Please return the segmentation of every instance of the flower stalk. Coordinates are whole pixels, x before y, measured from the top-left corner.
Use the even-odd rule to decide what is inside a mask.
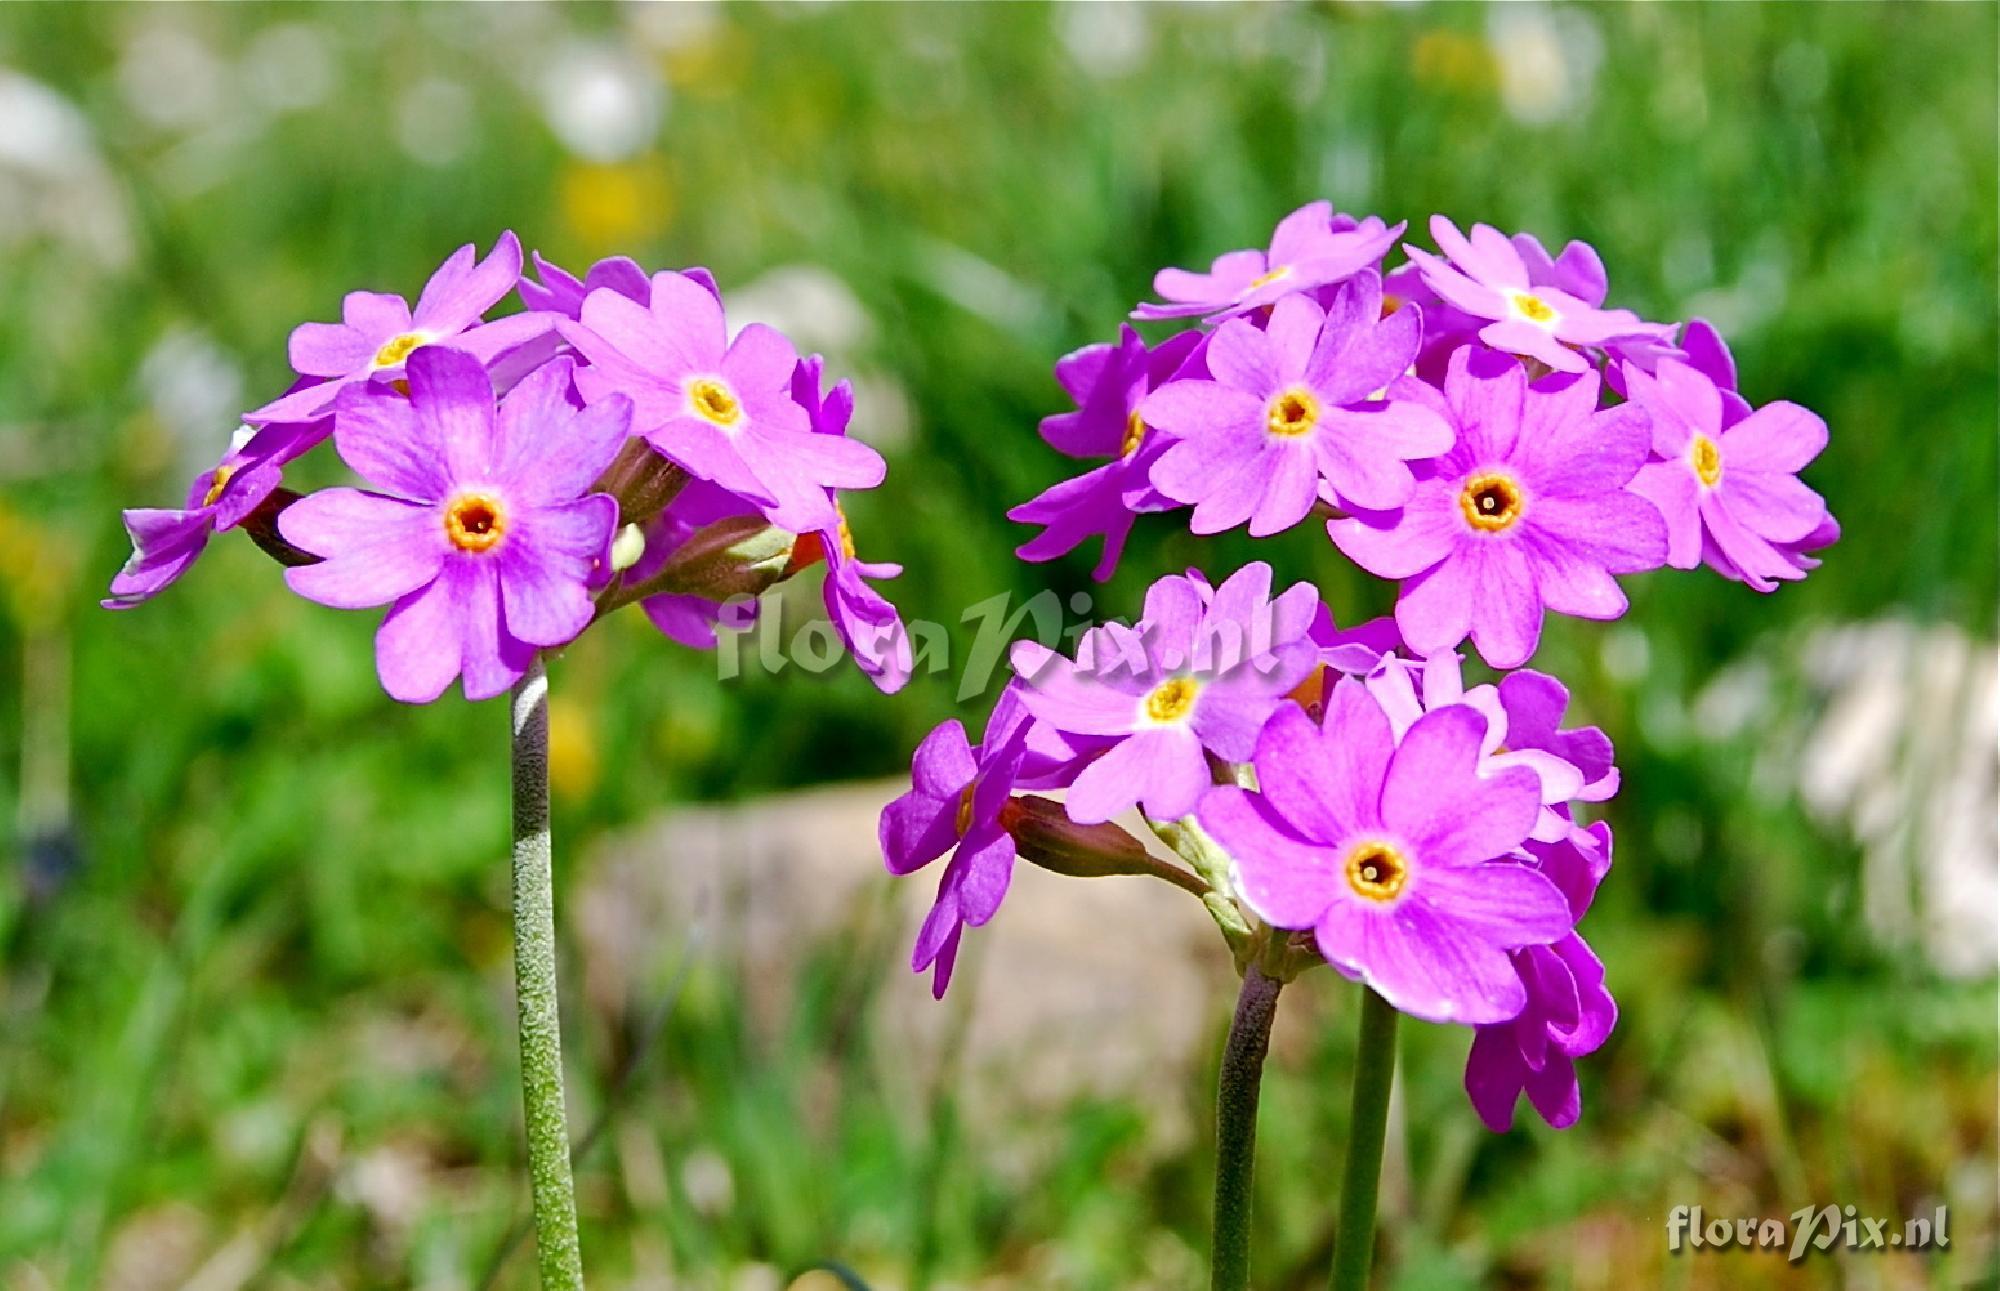
[[[584,1286],[563,1082],[556,967],[549,799],[547,677],[539,656],[514,688],[512,702],[513,909],[518,1020],[527,1146],[540,1281],[544,1291],[580,1291]]]
[[[1377,991],[1363,987],[1350,1122],[1331,1280],[1331,1291],[1365,1291],[1373,1251],[1376,1207],[1389,1099],[1395,1064],[1397,1012]]]
[[[1217,1156],[1211,1255],[1211,1291],[1244,1291],[1248,1284],[1250,1235],[1256,1127],[1263,1065],[1268,1051],[1270,1031],[1282,982],[1267,975],[1254,960],[1245,966],[1243,980],[1222,1061],[1217,1097]]]

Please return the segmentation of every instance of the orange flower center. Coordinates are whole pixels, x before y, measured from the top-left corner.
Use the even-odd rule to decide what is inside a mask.
[[[1349,853],[1345,863],[1345,876],[1355,895],[1374,902],[1386,902],[1394,899],[1405,887],[1409,874],[1407,862],[1396,850],[1383,843],[1368,842],[1359,845]]]
[[[1469,524],[1480,531],[1499,532],[1508,529],[1519,520],[1523,510],[1523,500],[1519,489],[1509,477],[1496,473],[1484,473],[1467,479],[1462,489],[1459,500],[1462,513]]]
[[[489,494],[471,492],[454,497],[446,509],[444,523],[448,539],[456,550],[472,553],[489,551],[503,540],[506,529],[505,511],[499,499]]]
[[[742,412],[740,402],[728,385],[719,380],[705,377],[692,381],[687,388],[687,396],[690,404],[696,414],[716,425],[727,428],[741,420]]]
[[[976,784],[969,786],[962,792],[956,816],[955,827],[958,836],[963,837],[967,832],[972,821]]]
[[[1310,392],[1302,387],[1295,387],[1282,393],[1272,400],[1267,410],[1267,426],[1271,434],[1287,438],[1301,436],[1311,431],[1317,423],[1320,411],[1318,402]]]

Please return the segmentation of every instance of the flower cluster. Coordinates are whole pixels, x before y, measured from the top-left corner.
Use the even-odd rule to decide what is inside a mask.
[[[1347,560],[1396,586],[1392,614],[1345,631],[1307,583],[1273,595],[1273,571],[1256,562],[1214,586],[1193,570],[1153,582],[1137,624],[1092,627],[1070,657],[1025,641],[980,746],[949,722],[918,749],[911,791],[884,812],[881,840],[891,871],[904,875],[952,852],[915,956],[942,993],[963,930],[993,917],[1018,857],[1066,874],[1153,872],[1132,859],[1138,841],[1111,821],[1132,809],[1189,865],[1176,879],[1202,896],[1241,962],[1282,979],[1323,961],[1416,1018],[1473,1026],[1466,1092],[1488,1126],[1507,1129],[1520,1095],[1558,1128],[1580,1113],[1575,1061],[1603,1044],[1617,1017],[1602,965],[1578,929],[1613,856],[1611,827],[1586,815],[1619,787],[1610,741],[1595,727],[1564,727],[1570,695],[1557,679],[1529,669],[1546,613],[1615,620],[1629,607],[1617,576],[1704,564],[1761,592],[1804,575],[1839,531],[1823,500],[1797,477],[1827,442],[1824,423],[1790,402],[1754,408],[1738,392],[1733,358],[1708,323],[1662,324],[1610,307],[1603,263],[1580,241],[1552,256],[1533,236],[1431,219],[1432,250],[1406,245],[1402,264],[1383,264],[1405,227],[1341,215],[1321,201],[1287,215],[1267,249],[1226,253],[1205,273],[1163,269],[1136,320],[1202,320],[1151,343],[1135,328],[1061,359],[1055,374],[1076,408],[1043,420],[1040,433],[1059,453],[1100,463],[1009,513],[1042,529],[1017,554],[1041,562],[1101,538],[1100,581],[1111,576],[1138,515],[1187,507],[1193,533],[1277,534],[1313,516]],[[1057,827],[1047,803],[1017,790],[1066,790]],[[1466,642],[1495,680],[1468,685]]]
[[[457,680],[470,700],[500,695],[522,677],[538,651],[564,646],[605,613],[635,600],[668,637],[697,648],[715,644],[715,626],[736,601],[823,561],[826,612],[860,667],[885,692],[899,688],[911,672],[910,641],[897,612],[871,584],[901,569],[858,560],[839,494],[880,484],[885,464],[873,449],[847,435],[854,402],[847,381],[825,389],[819,356],[800,357],[783,335],[758,323],[730,333],[714,278],[700,268],[649,275],[627,258],[603,260],[580,279],[538,257],[525,278],[520,243],[508,232],[482,261],[468,244],[437,269],[412,307],[400,296],[355,291],[344,298],[341,323],[301,323],[290,337],[289,358],[298,379],[285,394],[244,415],[244,429],[218,465],[192,483],[185,509],[126,511],[134,555],[112,583],[106,607],[129,608],[165,589],[193,564],[212,534],[240,526],[286,565],[286,583],[302,597],[336,608],[388,607],[375,643],[383,688],[403,702],[430,702]],[[284,468],[327,439],[366,487],[332,487],[302,497],[280,486]],[[525,308],[489,317],[511,293]]]

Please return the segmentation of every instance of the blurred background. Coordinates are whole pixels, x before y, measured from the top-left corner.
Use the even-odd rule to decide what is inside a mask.
[[[1115,582],[1090,585],[1092,552],[1030,568],[1003,512],[1067,472],[1033,427],[1064,404],[1049,369],[1058,354],[1111,335],[1157,269],[1252,245],[1304,200],[1420,223],[1433,210],[1599,248],[1618,304],[1653,318],[1710,317],[1732,341],[1749,397],[1804,402],[1831,423],[1832,446],[1806,473],[1846,526],[1822,570],[1766,599],[1703,571],[1636,578],[1622,623],[1552,622],[1538,660],[1619,743],[1618,861],[1586,925],[1624,1010],[1611,1044],[1583,1067],[1585,1118],[1570,1132],[1481,1130],[1459,1087],[1467,1031],[1408,1026],[1391,1132],[1380,1283],[1397,1287],[1897,1287],[1995,1285],[1996,10],[1992,5],[1267,5],[20,5],[0,7],[0,798],[12,818],[0,891],[0,1284],[13,1288],[529,1287],[509,959],[504,705],[395,706],[373,679],[373,614],[336,614],[290,597],[271,563],[231,535],[158,602],[115,616],[94,604],[126,553],[119,508],[175,505],[248,409],[284,388],[286,334],[358,287],[413,295],[451,249],[506,230],[574,270],[607,253],[716,270],[735,318],[772,320],[859,387],[857,430],[889,457],[889,483],[848,508],[863,557],[905,563],[894,599],[971,645],[963,608],[999,592],[1092,591],[1099,614],[1130,616],[1157,572],[1260,558],[1321,585],[1344,623],[1388,610],[1394,592],[1343,566],[1318,531],[1197,544],[1174,516],[1142,523]],[[850,668],[716,679],[716,659],[671,647],[634,615],[589,634],[553,668],[559,905],[586,1251],[595,1286],[772,1289],[830,1259],[885,1287],[1182,1288],[1204,1279],[1214,1069],[1234,984],[1201,910],[1168,888],[1025,873],[942,1006],[903,967],[931,877],[891,888],[872,831],[922,732],[958,708],[948,674],[882,699]],[[1259,1287],[1321,1283],[1343,1137],[1354,989],[1322,972],[1287,991],[1266,1088],[1257,1209]],[[1931,1256],[1666,1255],[1667,1211],[1771,1217],[1827,1201],[1894,1218],[1949,1204],[1951,1248]],[[326,452],[296,470],[305,487],[340,478]],[[818,601],[810,581],[785,593],[794,622]]]

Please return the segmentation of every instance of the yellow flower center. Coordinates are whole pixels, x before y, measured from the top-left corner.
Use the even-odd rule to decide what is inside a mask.
[[[1318,402],[1310,392],[1301,387],[1294,387],[1282,393],[1272,400],[1267,409],[1267,427],[1272,434],[1283,437],[1297,437],[1310,432],[1316,424],[1320,411]]]
[[[1166,723],[1180,719],[1192,708],[1200,688],[1194,679],[1185,676],[1171,678],[1160,684],[1147,698],[1145,704],[1146,715],[1155,722]]]
[[[1692,440],[1691,458],[1693,467],[1702,485],[1709,488],[1716,487],[1722,472],[1722,460],[1718,445],[1705,435],[1696,434]]]
[[[843,511],[836,504],[835,508],[838,519],[837,532],[843,554],[846,559],[851,560],[856,558],[855,546],[849,522]]]
[[[448,539],[456,550],[472,553],[486,552],[501,542],[506,530],[505,511],[499,499],[489,494],[469,492],[454,497],[445,510],[444,525]]]
[[[372,366],[377,369],[387,369],[403,364],[411,352],[429,339],[423,332],[411,331],[393,337],[379,348],[372,362]]]
[[[962,792],[956,816],[955,827],[957,835],[962,838],[967,832],[972,821],[976,783],[969,786]]]
[[[1136,409],[1129,414],[1121,446],[1120,452],[1121,458],[1128,458],[1138,449],[1144,438],[1147,428]]]
[[[1531,293],[1521,292],[1512,296],[1512,303],[1516,311],[1527,320],[1541,326],[1548,326],[1557,319],[1556,311],[1537,296]]]
[[[731,427],[741,420],[742,412],[740,403],[731,388],[720,380],[704,377],[690,382],[687,388],[687,395],[690,406],[697,415],[721,427]]]
[[[1382,298],[1379,317],[1385,319],[1389,317],[1402,307],[1403,303],[1402,299],[1392,294],[1385,293]]]
[[[222,494],[226,486],[237,470],[236,466],[224,464],[217,467],[213,474],[211,483],[204,496],[202,506],[207,507],[214,506]]]
[[[1369,842],[1358,845],[1350,852],[1345,862],[1345,874],[1350,887],[1356,895],[1373,902],[1388,902],[1397,897],[1406,885],[1409,872],[1407,862],[1396,850],[1385,844]]]
[[[1483,473],[1469,478],[1462,488],[1459,501],[1464,518],[1476,529],[1488,532],[1504,531],[1518,521],[1523,511],[1523,500],[1518,486],[1507,476],[1496,473]]]
[[[1258,289],[1290,276],[1291,269],[1290,265],[1282,265],[1268,271],[1252,280],[1249,285],[1250,290]]]

